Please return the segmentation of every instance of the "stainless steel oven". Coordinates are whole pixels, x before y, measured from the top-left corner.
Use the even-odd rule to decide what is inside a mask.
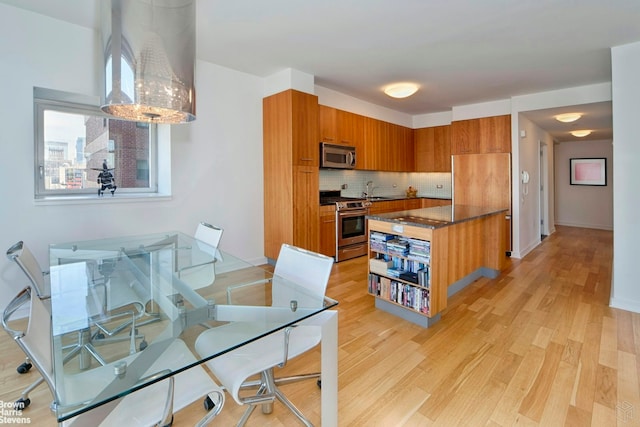
[[[368,209],[370,202],[362,200],[356,200],[352,201],[336,202],[336,262],[361,256],[366,255],[368,250],[367,245],[367,224],[366,215],[368,215]]]

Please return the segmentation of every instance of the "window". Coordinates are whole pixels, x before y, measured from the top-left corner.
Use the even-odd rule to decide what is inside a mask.
[[[157,134],[156,125],[115,119],[105,114],[99,109],[97,99],[89,97],[45,89],[34,88],[35,115],[36,177],[35,197],[40,198],[55,196],[73,197],[78,196],[98,196],[98,176],[105,165],[113,174],[117,188],[116,195],[134,195],[138,193],[157,193]]]

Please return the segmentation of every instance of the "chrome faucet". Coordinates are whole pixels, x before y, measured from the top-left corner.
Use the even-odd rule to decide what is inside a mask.
[[[366,184],[366,188],[364,194],[363,192],[364,197],[369,198],[370,198],[373,196],[373,192],[376,187],[373,186],[373,181],[368,181]]]

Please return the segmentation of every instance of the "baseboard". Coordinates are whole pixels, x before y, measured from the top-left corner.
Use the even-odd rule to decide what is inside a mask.
[[[610,307],[636,313],[640,313],[640,301],[631,301],[623,299],[618,299],[611,296],[610,303]]]
[[[613,226],[611,225],[593,224],[589,224],[569,222],[555,221],[555,225],[583,228],[596,229],[609,231],[613,231]]]

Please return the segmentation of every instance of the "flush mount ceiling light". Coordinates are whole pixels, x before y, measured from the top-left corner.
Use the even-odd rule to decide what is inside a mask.
[[[194,86],[195,52],[195,0],[111,0],[102,2],[102,37],[105,63],[104,94],[102,110],[109,114],[125,119],[143,122],[162,123],[183,123],[195,120],[195,91]]]
[[[397,83],[387,86],[384,90],[385,94],[391,97],[396,98],[405,98],[410,96],[414,94],[418,89],[418,85],[411,83]]]
[[[581,118],[583,114],[577,113],[567,113],[563,114],[555,115],[555,119],[561,122],[568,123],[573,122]]]
[[[573,136],[578,137],[584,137],[592,133],[592,131],[590,130],[575,130],[570,132]]]

